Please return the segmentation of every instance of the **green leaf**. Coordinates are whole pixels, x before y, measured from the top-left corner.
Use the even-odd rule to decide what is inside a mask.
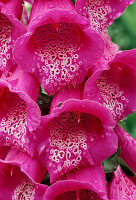
[[[120,149],[118,149],[118,151],[107,159],[102,162],[104,169],[105,173],[110,173],[116,170],[119,164],[118,160],[120,153]]]
[[[40,93],[43,94],[47,94],[43,88],[41,86],[40,88]]]
[[[128,176],[136,176],[136,175],[133,171],[125,162],[123,162],[125,161],[120,158],[118,158],[118,161],[124,173]]]
[[[117,19],[116,19],[112,25],[108,27],[108,32],[111,37],[112,41],[117,44],[118,44],[121,50],[126,50],[134,48],[136,48],[136,14],[136,0],[135,3],[134,3],[126,8],[123,14]]]
[[[75,4],[76,0],[71,0],[75,6]]]
[[[119,125],[127,132],[134,138],[136,139],[136,112],[132,113],[131,115],[129,115],[124,119],[119,122]]]
[[[24,5],[27,11],[28,17],[30,16],[30,12],[31,12],[32,5],[27,2],[24,2]]]

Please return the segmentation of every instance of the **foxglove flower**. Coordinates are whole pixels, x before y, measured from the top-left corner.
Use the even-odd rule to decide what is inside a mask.
[[[133,3],[135,1],[133,0],[115,0],[117,1],[111,0],[77,0],[76,3],[76,10],[81,14],[89,18],[90,20],[90,22],[91,28],[97,31],[101,31],[104,29],[113,22],[114,19],[120,16],[128,5]]]
[[[31,131],[36,130],[40,123],[40,110],[38,106],[35,101],[37,101],[38,96],[39,92],[39,84],[30,74],[24,73],[20,70],[16,70],[14,74],[11,77],[7,78],[9,80],[0,79],[0,105],[1,103],[0,112],[0,146],[10,146],[10,147],[14,146],[17,148],[27,151],[32,155],[35,152],[34,147],[32,140],[33,136],[32,137]]]
[[[122,119],[136,110],[136,86],[135,88],[136,82],[136,67],[135,69],[136,61],[136,50],[132,50],[128,51],[124,51],[117,54],[113,60],[111,60],[108,64],[110,69],[106,70],[99,70],[91,76],[87,82],[86,81],[85,92],[85,98],[96,101],[104,105],[112,114],[115,120],[118,121]]]
[[[136,154],[136,139],[135,139],[123,129],[121,127],[117,126],[115,130],[116,134],[117,133],[119,140],[119,147],[121,147],[121,152],[120,157],[124,159],[123,160],[129,165],[127,166],[130,166],[132,170],[136,173],[136,158],[135,160]]]
[[[117,137],[113,130],[115,124],[110,113],[105,107],[98,103],[84,99],[80,100],[82,96],[82,91],[78,88],[70,89],[60,92],[56,93],[53,98],[51,107],[50,114],[47,116],[42,117],[41,124],[37,135],[42,141],[39,145],[39,149],[40,159],[43,164],[47,169],[50,175],[51,182],[53,182],[61,175],[77,167],[80,167],[88,165],[93,165],[99,163],[111,155],[116,151],[117,147]]]
[[[109,186],[109,199],[111,200],[115,199],[116,200],[131,200],[136,199],[136,187],[135,183],[132,182],[123,172],[119,166],[118,168],[114,173],[113,179],[112,180]]]
[[[25,199],[34,200],[32,199],[38,200],[42,200],[44,194],[47,188],[47,186],[46,185],[42,185],[36,182],[41,182],[44,177],[46,171],[35,158],[32,158],[25,153],[15,149],[11,149],[7,154],[5,158],[5,151],[3,151],[3,157],[0,153],[0,199],[5,200],[10,199],[14,200]]]
[[[81,83],[84,79],[87,73],[88,68],[94,65],[95,62],[102,56],[103,50],[103,41],[100,35],[95,32],[90,30],[88,20],[78,14],[73,10],[74,6],[70,0],[64,0],[66,1],[58,0],[46,1],[36,0],[33,5],[30,17],[30,22],[28,26],[28,32],[23,36],[18,39],[15,47],[14,54],[17,61],[19,65],[23,65],[24,69],[29,72],[34,73],[35,77],[39,79],[43,87],[48,94],[52,94],[58,90],[66,85],[73,84]]]
[[[63,179],[58,181],[52,185],[47,189],[45,194],[43,198],[43,200],[77,200],[81,199],[84,200],[91,199],[104,200],[108,200],[106,190],[106,183],[104,171],[102,167],[100,166],[97,166],[93,167],[86,167],[76,171],[70,173],[64,178],[63,176]]]
[[[0,71],[1,71],[7,74],[10,69],[15,67],[15,61],[12,54],[12,51],[14,47],[15,41],[19,36],[23,35],[26,31],[26,30],[23,24],[20,23],[19,20],[22,14],[22,0],[15,0],[17,1],[11,0],[1,0],[0,3]]]

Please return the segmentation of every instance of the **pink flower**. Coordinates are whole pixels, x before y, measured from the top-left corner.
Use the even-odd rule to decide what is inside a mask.
[[[75,171],[70,173],[52,185],[47,189],[45,194],[43,198],[43,200],[76,200],[74,199],[78,200],[80,199],[84,200],[91,199],[104,200],[108,200],[106,190],[106,183],[104,171],[102,167],[103,166],[96,166],[92,167],[86,167],[79,170],[75,170]]]
[[[47,116],[42,117],[40,127],[37,134],[38,140],[42,141],[40,144],[38,141],[39,149],[40,159],[42,163],[47,169],[50,175],[51,182],[53,182],[60,176],[73,169],[77,167],[82,167],[88,165],[94,165],[100,162],[105,159],[111,155],[116,151],[117,147],[117,137],[113,130],[115,124],[110,113],[105,107],[98,103],[93,101],[85,100],[87,99],[80,100],[82,97],[82,92],[81,88],[76,88],[70,89],[70,88],[57,93],[53,98],[51,107],[50,114]]]
[[[91,76],[87,82],[86,81],[85,92],[85,98],[96,101],[104,105],[112,114],[115,120],[118,121],[122,119],[136,110],[136,86],[135,88],[136,82],[136,71],[135,67],[136,61],[136,50],[132,50],[128,51],[124,51],[117,54],[113,60],[111,60],[108,64],[110,69],[106,70],[99,70]]]
[[[113,22],[114,19],[120,16],[128,5],[133,3],[135,1],[133,0],[107,0],[77,0],[76,3],[76,10],[81,14],[89,18],[90,20],[90,22],[91,28],[97,31],[101,31],[104,29]]]
[[[2,0],[1,2],[0,0],[0,71],[7,73],[10,69],[15,67],[15,61],[13,58],[12,51],[14,47],[15,41],[17,38],[26,32],[25,26],[21,24],[18,19],[20,19],[20,18],[22,14],[22,0],[18,0],[14,1],[15,0],[10,0],[6,1]]]
[[[118,45],[113,43],[111,40],[111,39],[108,34],[106,29],[102,31],[101,34],[102,37],[104,42],[104,51],[103,56],[99,59],[98,60],[93,67],[88,70],[88,74],[87,76],[89,77],[94,73],[99,70],[104,70],[109,69],[109,62],[113,60],[116,55],[116,54],[120,52],[119,50],[119,46]]]
[[[121,147],[121,153],[120,157],[124,159],[123,160],[129,165],[127,166],[130,166],[132,170],[136,173],[136,158],[135,160],[136,154],[136,139],[135,139],[123,129],[121,127],[117,126],[115,130],[116,134],[117,133],[119,141],[119,147]]]
[[[38,106],[35,101],[37,101],[38,96],[39,92],[39,84],[30,74],[24,73],[20,70],[16,70],[13,75],[5,80],[4,79],[0,79],[0,105],[1,103],[0,110],[0,146],[7,146],[14,147],[27,151],[32,155],[34,154],[35,150],[34,145],[32,140],[33,136],[34,135],[30,132],[36,129],[37,129],[40,123],[40,110]]]
[[[31,4],[33,4],[34,0],[27,0],[25,1]]]
[[[114,175],[111,182],[109,186],[109,199],[112,200],[132,200],[136,199],[136,186],[123,172],[119,166],[118,168],[114,173]]]
[[[94,65],[97,60],[102,56],[103,50],[103,41],[100,35],[95,32],[90,30],[88,20],[78,14],[74,10],[74,6],[71,1],[67,0],[64,1],[60,0],[46,1],[42,1],[36,0],[33,5],[30,17],[30,22],[28,26],[28,32],[23,36],[18,39],[15,48],[14,53],[16,60],[18,64],[23,66],[26,71],[33,73],[40,81],[42,85],[45,90],[49,95],[55,92],[66,85],[73,84],[81,83],[84,79],[86,75],[89,68]]]
[[[4,150],[2,154],[2,150],[0,146],[0,199],[5,200],[10,199],[14,200],[25,199],[34,200],[32,199],[38,200],[42,200],[44,194],[48,186],[39,184],[43,179],[45,175],[46,171],[40,164],[36,158],[32,158],[25,153],[15,149],[7,150],[7,156],[5,151]]]

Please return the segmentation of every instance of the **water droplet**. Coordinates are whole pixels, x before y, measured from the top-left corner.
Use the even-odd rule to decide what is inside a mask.
[[[90,138],[90,141],[94,141],[94,138]]]

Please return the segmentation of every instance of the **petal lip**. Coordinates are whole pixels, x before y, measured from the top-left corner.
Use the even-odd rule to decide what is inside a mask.
[[[52,9],[50,10],[45,13],[41,15],[39,14],[37,18],[32,20],[33,21],[29,23],[28,28],[28,32],[29,32],[33,33],[37,27],[41,26],[45,24],[52,23],[58,23],[60,22],[73,23],[77,24],[80,28],[84,30],[84,29],[88,29],[89,27],[89,23],[87,19],[83,17],[78,14],[73,10],[64,10],[56,9]],[[56,16],[54,17],[53,18],[53,13]]]
[[[101,104],[94,101],[91,101],[87,99],[80,100],[74,99],[69,99],[62,103],[62,105],[53,109],[50,116],[52,120],[55,116],[56,117],[61,113],[67,111],[78,111],[91,114],[99,118],[100,118],[101,122],[102,122],[103,126],[111,127],[114,128],[115,124],[116,124],[110,112],[102,105]]]
[[[58,181],[49,188],[47,190],[43,198],[43,200],[54,200],[54,195],[55,197],[57,192],[57,195],[62,194],[58,192],[59,188],[61,188],[65,185],[68,188],[68,191],[72,191],[80,188],[81,189],[89,189],[94,191],[94,192],[98,192],[99,194],[99,195],[102,199],[103,200],[109,200],[107,199],[109,198],[105,197],[105,193],[103,191],[99,190],[99,192],[98,191],[95,187],[94,189],[92,185],[91,187],[89,183],[86,183],[78,181],[70,180],[72,181],[68,180],[70,181],[67,180],[63,180],[65,181]],[[67,190],[63,190],[63,192],[66,192]],[[54,194],[55,192],[55,196]]]

